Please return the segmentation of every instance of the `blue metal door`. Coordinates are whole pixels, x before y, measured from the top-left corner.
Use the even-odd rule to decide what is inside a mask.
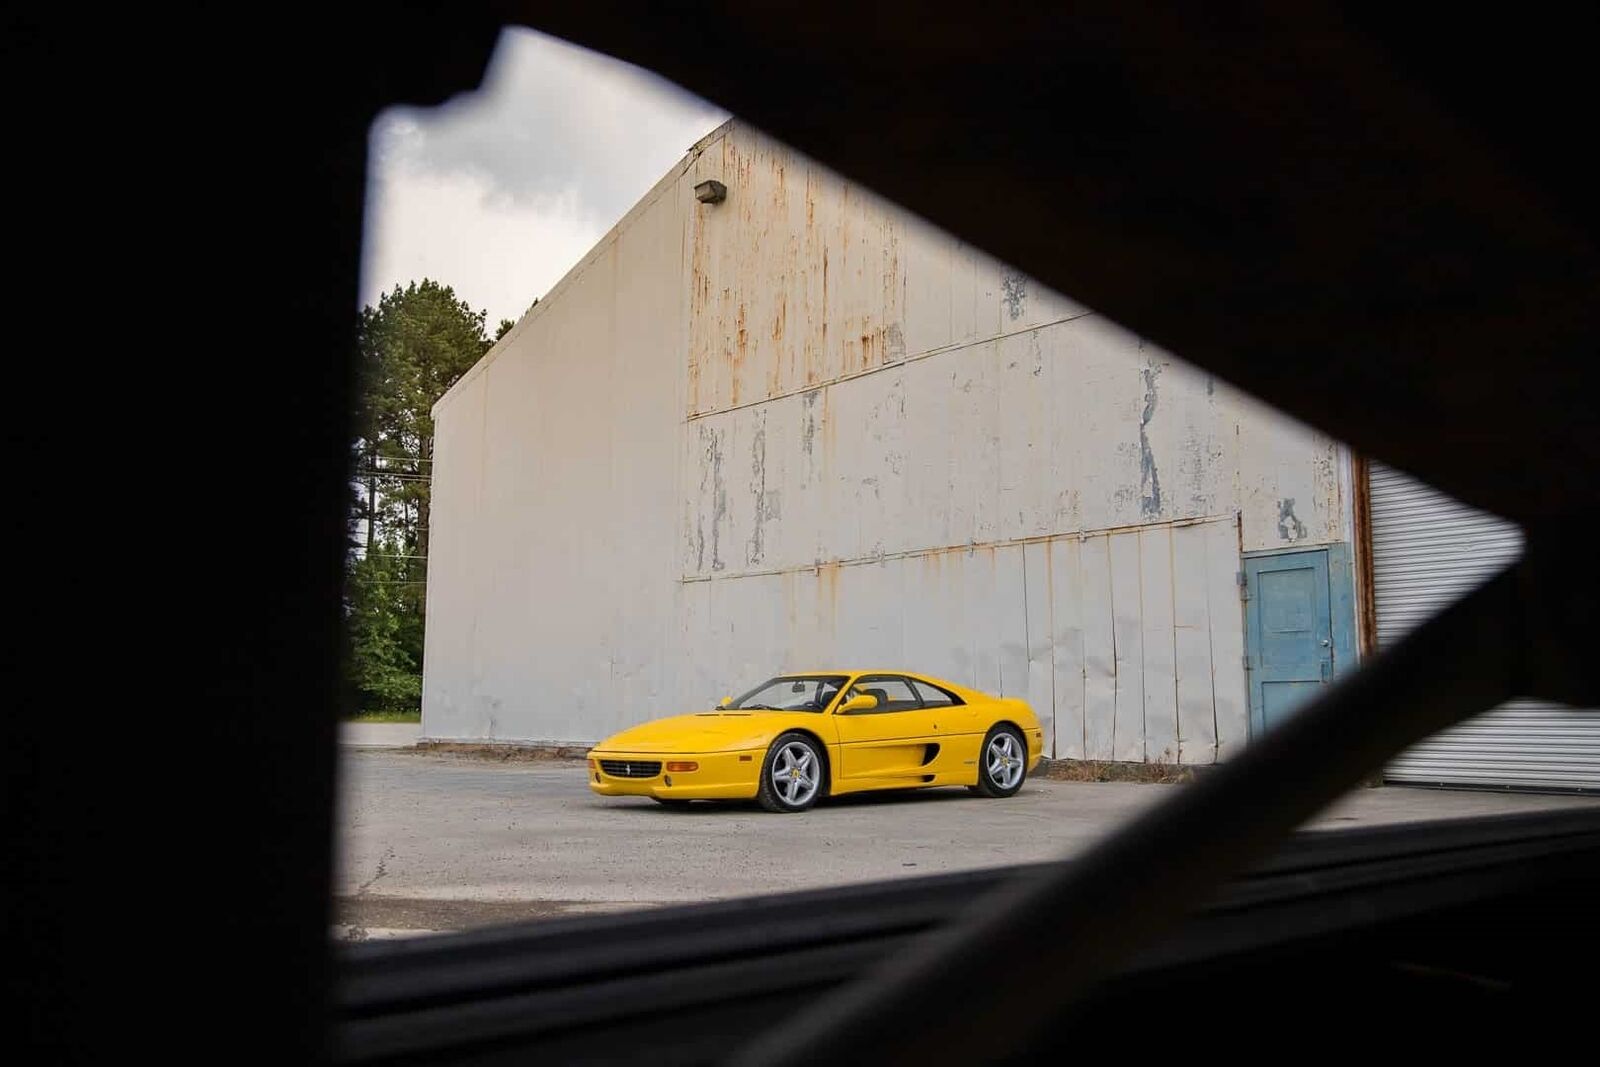
[[[1258,735],[1287,718],[1299,706],[1316,695],[1333,679],[1335,658],[1335,629],[1331,604],[1328,550],[1320,549],[1248,557],[1243,561],[1246,604],[1246,661],[1252,734]]]

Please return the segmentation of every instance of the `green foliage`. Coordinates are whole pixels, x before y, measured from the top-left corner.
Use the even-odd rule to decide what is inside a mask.
[[[406,559],[397,542],[377,542],[365,557],[352,560],[347,585],[347,601],[350,650],[349,681],[356,694],[357,704],[363,711],[404,711],[420,708],[423,640],[424,571],[420,560]]]
[[[483,355],[490,343],[484,332],[486,315],[458,299],[451,288],[426,279],[382,295],[376,308],[364,307],[357,331],[362,374],[357,413],[357,468],[393,472],[379,487],[381,498],[373,516],[378,527],[394,533],[410,549],[426,554],[429,482],[434,430],[430,409],[443,393]]]
[[[450,287],[425,279],[381,295],[377,306],[363,308],[357,328],[362,379],[358,393],[357,438],[353,445],[358,486],[352,489],[351,531],[366,525],[365,552],[353,552],[348,577],[348,680],[356,707],[368,712],[405,712],[420,708],[426,568],[434,427],[430,408],[483,354],[491,343],[485,332],[486,315],[459,299]]]
[[[346,721],[361,723],[420,723],[420,709],[402,709],[389,711],[364,711],[352,714],[346,717]]]

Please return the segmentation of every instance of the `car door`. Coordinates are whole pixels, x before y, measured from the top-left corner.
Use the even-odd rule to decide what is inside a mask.
[[[858,678],[847,695],[866,692],[879,697],[879,704],[875,709],[834,714],[840,742],[840,779],[921,779],[927,775],[926,765],[937,747],[937,708],[926,708],[906,677],[897,675],[871,675]]]
[[[975,774],[982,740],[986,731],[997,717],[992,704],[969,705],[955,694],[921,678],[912,677],[911,682],[929,715],[938,745],[938,752],[930,754],[926,769],[931,773]]]

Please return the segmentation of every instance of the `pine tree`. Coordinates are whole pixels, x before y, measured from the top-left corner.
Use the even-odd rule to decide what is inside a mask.
[[[458,298],[450,287],[425,279],[383,294],[375,307],[364,307],[359,318],[358,341],[361,372],[354,463],[360,488],[352,494],[352,531],[363,526],[366,534],[353,546],[349,578],[349,680],[362,710],[413,710],[420,706],[424,614],[434,428],[430,410],[439,397],[477,361],[492,343],[485,333],[486,314]]]

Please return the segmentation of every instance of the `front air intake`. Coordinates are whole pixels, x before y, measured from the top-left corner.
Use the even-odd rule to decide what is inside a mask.
[[[606,775],[617,778],[634,779],[653,778],[660,774],[662,765],[660,761],[601,760],[598,764]]]

